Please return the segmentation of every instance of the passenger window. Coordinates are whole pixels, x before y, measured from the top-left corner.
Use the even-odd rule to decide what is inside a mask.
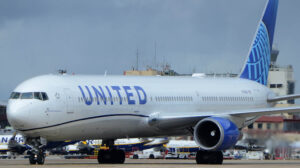
[[[42,96],[41,96],[40,92],[34,92],[34,99],[42,100]]]
[[[41,92],[42,96],[42,97],[44,101],[49,99],[46,93],[45,92]]]
[[[10,98],[11,99],[19,99],[20,97],[20,93],[18,92],[12,92]]]
[[[22,93],[21,98],[22,99],[32,99],[33,97],[33,93],[31,92],[24,92],[26,93]]]

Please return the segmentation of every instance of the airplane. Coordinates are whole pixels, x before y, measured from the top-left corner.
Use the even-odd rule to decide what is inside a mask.
[[[114,144],[114,148],[123,150],[125,152],[129,152],[140,151],[152,148],[162,147],[164,144],[168,143],[168,139],[163,138],[149,139],[150,140],[146,139],[133,138],[129,139],[119,139],[115,140]],[[85,140],[87,141],[82,141],[74,145],[78,145],[75,148],[71,146],[70,148],[74,151],[72,152],[76,152],[84,154],[90,154],[88,155],[94,154],[94,151],[97,146],[103,147],[105,146],[101,146],[102,142],[101,140]]]
[[[168,140],[164,138],[158,138],[149,140],[143,139],[134,138],[130,139],[117,139],[115,142],[115,146],[117,149],[121,149],[125,151],[126,152],[130,152],[139,150],[143,150],[157,147],[161,147],[165,144],[168,143]],[[97,146],[101,146],[101,140],[87,140],[85,141],[81,141],[74,144],[72,144],[65,146],[59,146],[55,148],[51,149],[47,149],[53,154],[63,154],[65,155],[69,153],[84,154],[92,155],[96,147]],[[28,146],[24,146],[24,140],[23,136],[19,134],[15,136],[13,134],[9,135],[0,135],[0,153],[5,153],[10,152],[20,154],[22,154],[27,150],[31,148]],[[12,142],[13,140],[11,139],[14,139],[14,143]]]
[[[20,133],[25,136],[25,143],[33,147],[29,159],[30,164],[44,164],[45,156],[45,148],[54,144],[61,143],[66,140],[78,141],[89,139],[102,139],[102,145],[109,146],[108,150],[100,149],[98,153],[98,160],[99,164],[108,163],[125,163],[125,152],[114,147],[114,139],[127,138],[137,138],[193,135],[196,143],[202,148],[196,154],[196,164],[223,164],[223,155],[221,151],[233,147],[238,140],[242,138],[241,129],[250,124],[263,115],[300,112],[300,107],[274,107],[277,101],[300,98],[299,94],[295,95],[277,96],[267,87],[267,81],[270,62],[270,56],[275,28],[278,0],[267,0],[263,15],[260,19],[257,30],[244,65],[239,76],[235,78],[202,78],[187,76],[168,77],[164,76],[121,76],[79,75],[43,75],[26,80],[17,86],[12,93],[7,106],[7,115],[9,123]]]
[[[164,148],[164,145],[168,143],[169,143],[169,139],[165,138],[155,138],[154,140],[144,145],[143,146],[143,147],[138,150],[145,150],[153,148],[156,149],[160,149]]]
[[[164,144],[168,143],[169,140],[165,138],[146,139],[145,139],[134,138],[130,139],[119,139],[115,141],[115,147],[118,149],[120,149],[126,152],[130,152],[147,150],[147,149],[163,147]]]
[[[81,141],[75,144],[68,145],[67,147],[67,151],[70,153],[76,153],[92,155],[94,154],[94,151],[97,147],[102,148],[106,148],[106,146],[102,146],[102,140],[84,140],[86,141]],[[119,139],[115,140],[114,147],[114,148],[118,149],[122,149],[125,152],[130,152],[135,150],[139,150],[143,148],[143,146],[152,141],[146,140],[141,140],[137,138],[133,138],[131,139]]]
[[[0,153],[5,153],[10,152],[19,154],[23,154],[25,151],[29,149],[29,147],[25,145],[24,144],[24,140],[22,136],[23,135],[17,134],[19,135],[0,135]]]

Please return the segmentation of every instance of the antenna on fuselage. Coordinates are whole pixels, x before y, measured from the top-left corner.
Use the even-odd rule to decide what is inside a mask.
[[[67,70],[60,69],[59,68],[58,73],[62,75],[67,73]]]
[[[154,45],[154,68],[157,69],[157,44],[155,40]]]
[[[137,47],[136,56],[136,69],[138,72],[139,68],[139,51]]]

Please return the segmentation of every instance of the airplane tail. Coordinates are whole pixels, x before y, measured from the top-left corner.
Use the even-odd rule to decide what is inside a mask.
[[[239,76],[241,78],[252,80],[264,85],[267,85],[268,73],[269,71],[271,52],[275,27],[276,19],[278,4],[278,0],[268,0],[265,8],[264,13],[260,21],[253,41],[245,64]]]

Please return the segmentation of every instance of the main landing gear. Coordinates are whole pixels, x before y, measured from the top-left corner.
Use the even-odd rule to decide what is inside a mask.
[[[196,159],[197,164],[222,164],[223,162],[223,155],[222,151],[202,151],[200,150],[197,152]]]
[[[107,150],[99,150],[98,155],[98,160],[99,164],[108,164],[106,163],[113,164],[123,164],[125,160],[125,152],[122,150],[116,149],[114,146],[114,140],[103,140],[102,145],[108,146],[110,148]]]

